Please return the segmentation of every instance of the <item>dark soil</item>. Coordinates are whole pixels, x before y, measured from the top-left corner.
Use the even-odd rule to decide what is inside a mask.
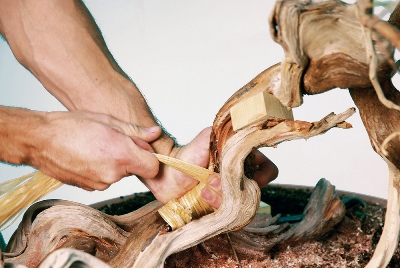
[[[358,205],[348,210],[344,219],[330,232],[324,237],[316,241],[311,241],[282,248],[277,247],[254,258],[254,254],[251,258],[237,251],[238,259],[234,255],[226,234],[217,236],[196,246],[171,256],[166,263],[165,267],[300,267],[324,267],[364,267],[371,257],[382,232],[386,208],[378,203],[365,202],[365,207]],[[288,189],[277,186],[268,186],[262,190],[261,199],[272,206],[272,215],[281,214],[281,216],[289,216],[302,214],[311,194],[311,190]],[[121,215],[131,212],[155,199],[151,192],[136,194],[135,197],[116,204],[107,205],[99,210],[112,215]],[[400,267],[400,250],[398,247],[388,267]],[[348,196],[339,196],[343,199]],[[236,260],[240,260],[240,266]]]
[[[98,209],[101,211],[109,215],[123,215],[132,212],[153,201],[157,199],[154,196],[151,192],[145,192],[143,193],[139,193],[135,194],[133,198],[126,199],[126,198],[122,196],[120,197],[121,201],[121,202],[118,203],[108,204]]]
[[[284,216],[299,214],[303,213],[304,208],[307,204],[312,190],[284,189],[278,186],[269,186],[261,190],[261,200],[271,205],[272,209],[272,215],[280,214]],[[125,199],[124,197],[120,197],[121,201],[120,203],[108,204],[98,209],[108,215],[123,215],[131,212],[155,200],[157,200],[151,192],[136,193],[133,198]],[[286,205],[290,203],[290,206]]]

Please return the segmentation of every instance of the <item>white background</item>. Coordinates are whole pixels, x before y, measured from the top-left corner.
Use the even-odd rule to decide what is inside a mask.
[[[102,32],[109,48],[120,65],[139,87],[156,115],[167,130],[175,136],[181,144],[187,143],[204,128],[211,125],[218,110],[232,94],[269,66],[279,62],[283,56],[283,50],[270,38],[267,20],[274,1],[268,0],[229,0],[175,1],[165,0],[143,1],[122,0],[118,1],[96,0],[85,1]],[[321,136],[306,140],[287,142],[276,147],[261,150],[276,163],[280,170],[279,176],[274,183],[314,186],[320,178],[326,178],[339,189],[387,198],[388,173],[385,163],[371,148],[365,129],[357,113],[348,120],[353,126],[352,130],[334,129]],[[0,105],[20,107],[44,111],[66,110],[63,106],[43,88],[39,82],[15,60],[6,42],[0,40]],[[331,112],[339,113],[354,105],[347,90],[336,89],[318,96],[306,96],[302,107],[294,109],[295,119],[310,121],[319,120]],[[89,192],[69,186],[63,186],[46,197],[70,200],[87,204],[147,190],[134,176],[122,180],[103,192]],[[31,167],[16,167],[0,163],[0,181],[12,179],[33,171]],[[7,241],[16,226],[14,225],[3,232]]]

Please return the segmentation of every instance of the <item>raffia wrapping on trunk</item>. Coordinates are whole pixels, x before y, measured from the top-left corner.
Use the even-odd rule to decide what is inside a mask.
[[[213,171],[190,164],[177,159],[166,156],[155,154],[159,161],[170,166],[198,180],[200,183],[186,194],[180,198],[171,200],[157,211],[165,221],[173,230],[180,228],[194,219],[197,219],[215,211],[212,207],[203,201],[200,196],[202,190],[206,185],[208,176],[215,172]]]
[[[202,200],[200,196],[202,190],[205,186],[205,183],[200,183],[190,191],[180,198],[171,200],[161,208],[158,211],[161,216],[169,225],[173,230],[177,229],[183,226],[193,220],[201,217],[210,213],[215,212],[213,208]]]

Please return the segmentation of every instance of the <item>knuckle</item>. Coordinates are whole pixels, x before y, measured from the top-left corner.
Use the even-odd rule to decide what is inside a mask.
[[[97,186],[96,189],[96,190],[101,191],[103,191],[109,188],[110,186],[110,184],[101,184]]]
[[[158,173],[158,168],[150,168],[147,173],[149,174],[147,175],[151,178],[154,178]]]
[[[108,187],[112,184],[118,181],[119,179],[115,176],[108,176],[106,177],[102,180],[103,185],[104,184],[107,184],[108,186]]]
[[[114,165],[100,177],[99,182],[99,186],[101,183],[101,187],[107,187],[104,189],[107,189],[112,184],[118,181],[119,181],[120,177],[117,173],[116,170],[119,168],[115,165]],[[113,167],[115,168],[112,168]]]
[[[137,174],[141,177],[148,179],[152,179],[152,178],[156,177],[159,171],[159,165],[157,160],[157,163],[153,163],[149,162],[145,163],[144,164],[137,167],[136,168],[138,172],[135,174]]]
[[[127,127],[130,135],[133,136],[140,136],[140,129],[137,125],[133,124],[127,124]]]

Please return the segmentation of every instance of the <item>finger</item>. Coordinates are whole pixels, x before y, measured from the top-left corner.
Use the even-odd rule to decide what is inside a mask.
[[[133,136],[131,137],[130,137],[133,142],[138,146],[143,149],[149,152],[154,153],[154,151],[152,147],[146,142],[137,137]]]
[[[92,191],[96,190],[99,191],[103,191],[107,189],[112,185],[104,183],[97,182],[99,183],[92,182],[89,184],[85,184],[81,185],[77,184],[72,184],[70,185],[76,186],[83,189],[87,191]]]
[[[275,179],[278,175],[279,171],[277,167],[274,163],[258,150],[254,150],[252,153],[254,154],[255,158],[254,163],[259,167],[257,171],[256,171],[254,175],[254,179],[258,184],[260,188],[262,188]]]
[[[157,139],[161,135],[162,131],[161,127],[157,125],[145,128],[119,120],[110,116],[103,114],[88,113],[88,116],[92,116],[94,118],[99,122],[108,125],[119,132],[128,136],[135,136],[147,142],[151,142]]]
[[[147,179],[152,179],[158,174],[160,165],[158,160],[153,154],[146,150],[143,150],[141,147],[135,146],[131,152],[132,158],[129,164],[126,168],[127,175],[136,175],[142,178]]]
[[[188,144],[182,147],[180,151],[176,157],[186,162],[194,164],[202,167],[206,167],[209,161],[209,147],[210,141],[211,127],[209,127],[204,129]]]
[[[65,184],[78,187],[88,191],[100,190],[100,191],[108,189],[110,185],[103,182],[98,178],[94,179],[90,179],[82,176],[73,172],[63,169],[57,166],[52,166],[50,167],[44,166],[41,169],[42,172],[60,181]]]
[[[221,181],[219,173],[212,173],[207,179],[207,186],[211,189],[216,193],[221,196],[222,196],[222,190]]]
[[[155,140],[160,136],[162,132],[161,127],[157,126],[154,126],[146,128],[138,126],[134,124],[129,124],[115,119],[113,128],[122,133],[128,136],[133,137],[137,137],[147,142],[151,142]]]
[[[219,174],[214,173],[216,174],[211,174],[208,179],[208,184],[202,189],[201,196],[202,199],[211,206],[217,209],[219,208],[222,202],[222,194],[221,181],[219,175]]]
[[[219,208],[222,202],[222,197],[213,191],[209,186],[205,186],[202,190],[201,193],[201,197],[203,200],[205,202],[214,208],[217,209]]]

